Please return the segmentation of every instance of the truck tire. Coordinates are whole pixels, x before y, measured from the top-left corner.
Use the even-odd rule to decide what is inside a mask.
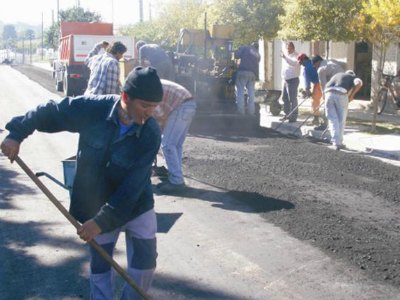
[[[75,92],[74,88],[74,84],[72,83],[71,79],[66,76],[65,75],[63,82],[63,88],[65,96],[74,96]]]
[[[62,81],[58,81],[56,78],[55,83],[56,87],[56,91],[61,92],[63,92],[63,83]]]

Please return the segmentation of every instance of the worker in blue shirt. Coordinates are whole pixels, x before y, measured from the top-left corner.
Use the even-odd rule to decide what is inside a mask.
[[[298,62],[305,68],[303,73],[304,77],[305,87],[306,96],[312,96],[312,106],[311,106],[313,118],[312,124],[316,126],[320,125],[320,112],[319,110],[321,101],[322,93],[317,71],[314,66],[310,58],[306,54],[302,53],[297,56]]]
[[[159,150],[161,139],[161,132],[156,120],[152,116],[155,108],[162,101],[163,89],[155,68],[136,67],[127,77],[121,95],[86,95],[73,98],[65,98],[58,102],[52,100],[20,116],[15,117],[5,126],[9,133],[0,146],[2,153],[12,161],[17,157],[22,142],[36,130],[49,133],[65,131],[79,133],[76,173],[71,194],[70,213],[82,224],[77,233],[85,241],[95,240],[111,257],[120,231],[125,231],[128,261],[128,273],[145,293],[150,287],[156,265],[156,234],[157,228],[152,187],[150,178],[153,162]],[[91,248],[90,279],[90,299],[114,299],[113,290],[113,276],[110,264]],[[141,299],[134,289],[126,284],[122,293],[122,299]]]

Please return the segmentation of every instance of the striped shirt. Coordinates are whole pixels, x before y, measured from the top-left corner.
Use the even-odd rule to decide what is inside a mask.
[[[103,54],[97,54],[101,49],[101,43],[95,46],[95,47],[89,54],[85,61],[90,70],[90,75],[87,88],[84,95],[93,94],[99,95],[112,94],[120,94],[120,86],[119,82],[120,74],[119,64],[116,58],[111,54],[107,52]]]
[[[156,108],[153,115],[158,120],[166,119],[171,112],[179,106],[185,101],[193,98],[192,94],[182,86],[174,82],[163,79],[161,79],[163,90],[163,97],[161,102]]]

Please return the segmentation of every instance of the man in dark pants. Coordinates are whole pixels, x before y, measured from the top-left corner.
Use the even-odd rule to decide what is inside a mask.
[[[284,110],[285,116],[280,120],[283,121],[287,120],[290,122],[296,122],[298,114],[298,101],[297,96],[298,92],[300,69],[300,65],[297,60],[298,53],[295,50],[294,44],[291,42],[286,43],[287,54],[282,52],[283,63],[282,70],[283,88],[283,92],[282,99],[284,103]]]
[[[156,120],[152,116],[154,110],[163,97],[163,88],[154,68],[137,67],[128,76],[121,95],[91,95],[72,98],[65,98],[58,102],[52,100],[21,116],[14,117],[6,126],[9,133],[0,146],[2,151],[12,162],[18,155],[21,143],[36,130],[51,133],[66,131],[80,134],[77,155],[77,168],[71,195],[70,212],[82,225],[78,230],[78,235],[85,241],[95,240],[112,256],[119,233],[125,230],[128,259],[128,272],[145,293],[150,288],[156,264],[156,218],[154,210],[154,200],[150,178],[152,165],[161,144],[161,132]],[[112,273],[111,266],[95,250],[91,249],[90,299],[113,299]],[[141,299],[141,297],[127,284],[122,293],[122,299]]]
[[[251,116],[255,116],[255,105],[254,101],[255,97],[255,84],[259,74],[259,69],[260,55],[258,51],[258,43],[255,42],[248,46],[242,46],[236,51],[234,55],[235,59],[239,59],[240,61],[238,68],[235,82],[236,92],[236,101],[238,113],[242,115],[247,114]],[[247,90],[248,97],[247,102],[247,106],[244,98],[245,90]]]

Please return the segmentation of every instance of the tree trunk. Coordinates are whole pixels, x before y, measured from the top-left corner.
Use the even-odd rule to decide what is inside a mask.
[[[378,92],[374,93],[373,102],[373,117],[371,127],[371,132],[374,133],[376,132],[376,123],[377,115],[378,103],[378,99],[380,84],[384,67],[386,55],[386,48],[382,42],[379,46],[380,51],[379,58],[378,67],[377,65],[378,76],[377,80],[378,84]]]

